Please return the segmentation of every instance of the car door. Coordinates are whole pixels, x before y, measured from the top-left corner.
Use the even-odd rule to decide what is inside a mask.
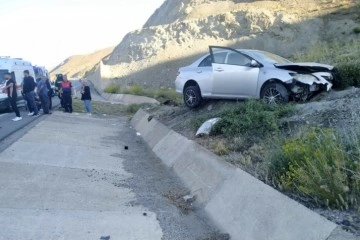
[[[193,77],[197,82],[200,86],[201,91],[203,96],[211,96],[212,90],[212,74],[213,76],[212,60],[213,56],[210,54],[204,58],[199,64],[197,67],[195,72],[196,76]],[[214,56],[217,59],[222,58],[224,62],[227,54],[225,53],[215,53]]]
[[[238,51],[230,48],[220,47],[210,47],[210,52],[213,57],[213,65],[212,63],[213,77],[212,92],[214,96],[224,97],[229,98],[243,98],[252,97],[256,96],[257,84],[258,86],[259,67],[252,66],[251,63],[252,59]],[[214,56],[218,53],[227,54],[225,59],[218,58]]]

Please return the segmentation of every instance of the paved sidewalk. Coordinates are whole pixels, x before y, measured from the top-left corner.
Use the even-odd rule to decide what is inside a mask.
[[[123,168],[123,159],[119,157],[123,153],[125,144],[119,136],[120,130],[126,125],[126,119],[104,119],[75,114],[71,115],[58,112],[45,119],[32,129],[20,139],[0,154],[0,240],[34,240],[67,239],[86,240],[99,239],[103,236],[110,236],[114,240],[128,239],[161,239],[163,234],[155,213],[151,212],[145,206],[131,204],[135,199],[135,193],[129,188],[115,184],[128,179],[133,176]],[[137,137],[133,131],[133,138]]]

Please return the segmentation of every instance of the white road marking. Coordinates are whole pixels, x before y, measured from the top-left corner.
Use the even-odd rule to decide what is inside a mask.
[[[1,117],[9,114],[7,113],[3,113],[5,114],[0,114],[0,118]]]

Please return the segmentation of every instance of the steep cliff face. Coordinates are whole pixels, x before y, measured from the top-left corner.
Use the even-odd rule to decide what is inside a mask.
[[[142,84],[155,87],[172,87],[179,67],[186,65],[195,60],[198,56],[207,52],[209,45],[219,45],[240,48],[252,48],[270,51],[288,57],[298,51],[305,49],[317,42],[326,41],[347,41],[351,39],[359,39],[359,35],[354,34],[352,29],[359,25],[359,9],[355,7],[357,0],[300,0],[259,1],[223,0],[166,0],[160,8],[152,15],[143,28],[129,33],[115,49],[105,63],[112,79],[116,79],[121,85],[136,84]]]

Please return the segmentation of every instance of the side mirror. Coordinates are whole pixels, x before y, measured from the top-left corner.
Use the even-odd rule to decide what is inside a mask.
[[[253,60],[251,60],[251,67],[259,67],[260,65],[257,61]]]

